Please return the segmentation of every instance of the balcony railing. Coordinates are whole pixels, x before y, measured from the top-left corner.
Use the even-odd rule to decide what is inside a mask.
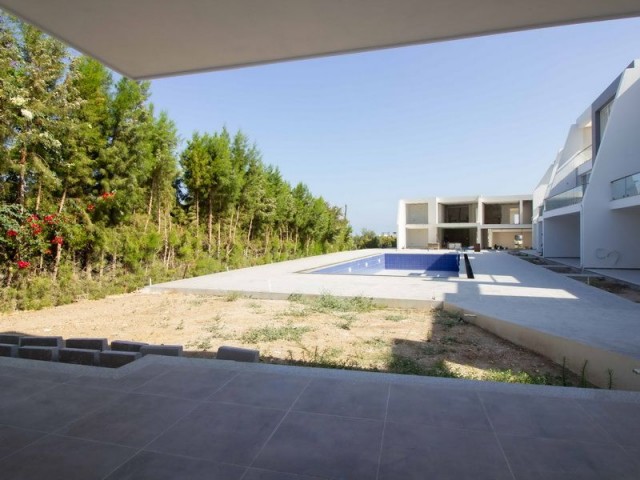
[[[624,198],[632,196],[640,195],[640,172],[627,176],[611,182],[612,196],[613,200]]]
[[[586,185],[580,185],[576,187],[548,198],[544,202],[544,210],[547,211],[556,209],[580,203],[584,195],[586,189]]]
[[[592,145],[588,145],[576,153],[568,160],[561,166],[559,167],[558,172],[560,172],[566,169],[575,169],[592,159]]]

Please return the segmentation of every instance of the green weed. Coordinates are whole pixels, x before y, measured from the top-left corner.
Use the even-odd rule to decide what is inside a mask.
[[[242,335],[241,340],[244,343],[248,343],[255,344],[261,342],[271,342],[280,340],[293,341],[300,341],[303,335],[311,330],[311,328],[307,326],[296,326],[289,324],[282,326],[268,326],[250,329]]]

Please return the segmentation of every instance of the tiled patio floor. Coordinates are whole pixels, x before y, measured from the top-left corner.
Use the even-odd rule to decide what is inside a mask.
[[[500,384],[431,378],[148,356],[118,371],[0,358],[0,478],[8,480],[53,479],[172,479],[368,479],[640,479],[640,393]]]

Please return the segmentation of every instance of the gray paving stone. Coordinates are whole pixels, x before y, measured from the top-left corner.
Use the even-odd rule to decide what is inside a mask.
[[[387,403],[389,388],[387,384],[363,382],[352,382],[344,380],[324,379],[313,379],[292,409],[299,411],[363,418],[384,419]]]
[[[143,385],[134,391],[141,393],[146,393],[190,399],[195,400],[201,400],[205,399],[211,395],[237,374],[236,372],[229,370],[219,370],[204,368],[194,368],[176,367],[161,375],[156,377]]]
[[[452,480],[513,480],[510,470],[493,432],[488,432],[436,427],[425,425],[409,425],[387,422],[385,430],[380,466],[379,480],[421,480],[425,479]]]
[[[4,425],[0,425],[0,459],[22,448],[45,435],[45,433],[32,430],[28,430]]]
[[[104,351],[99,353],[99,362],[100,366],[111,368],[118,368],[134,361],[141,357],[139,353],[135,352],[119,351]]]
[[[192,480],[233,480],[242,478],[245,468],[237,466],[221,464],[199,459],[193,459],[143,451],[130,460],[108,477],[106,480],[140,480],[144,479],[155,480],[175,480],[179,479]]]
[[[388,421],[407,424],[423,424],[442,427],[462,428],[474,430],[490,431],[491,427],[479,398],[476,392],[429,386],[392,385],[390,395],[387,416]]]
[[[32,444],[0,461],[0,472],[1,478],[9,480],[100,480],[124,462],[135,453],[135,450],[125,447],[51,435],[42,438]]]
[[[20,337],[20,342],[19,344],[21,347],[26,346],[52,347],[56,347],[60,348],[64,346],[63,338],[59,336],[35,336],[31,337],[27,336]]]
[[[142,342],[124,341],[120,340],[116,340],[111,342],[110,346],[111,350],[115,351],[138,352],[140,351],[141,347],[149,344]]]
[[[578,401],[592,419],[593,418],[617,443],[626,446],[640,446],[640,403],[633,403],[589,400]]]
[[[140,352],[143,356],[151,354],[155,355],[170,356],[178,357],[182,356],[183,351],[183,347],[180,345],[144,345],[140,347]]]
[[[59,351],[59,347],[33,346],[21,346],[18,351],[18,355],[20,358],[33,360],[46,361],[58,361]]]
[[[58,362],[93,366],[99,364],[99,350],[89,350],[77,348],[60,348]]]
[[[17,401],[35,393],[50,389],[56,385],[55,383],[24,377],[19,377],[8,375],[3,375],[4,369],[0,370],[0,400],[0,406],[5,402]]]
[[[68,385],[59,385],[24,398],[14,398],[5,402],[0,410],[0,424],[51,432],[71,422],[116,399],[121,396],[119,392]]]
[[[375,420],[330,416],[299,412],[290,412],[260,453],[252,466],[269,470],[312,476],[369,480],[376,478],[380,446],[382,440],[383,422]]]
[[[65,435],[135,447],[142,447],[166,430],[171,425],[196,407],[198,403],[187,400],[152,395],[126,394],[114,402],[95,412],[76,421],[57,433]]]
[[[322,477],[301,475],[278,472],[254,468],[249,468],[242,480],[319,480],[326,479],[326,477]]]
[[[0,343],[4,344],[8,344],[19,345],[20,341],[21,335],[13,334],[0,334]]]
[[[482,392],[478,394],[486,409],[488,417],[497,433],[535,437],[606,443],[611,443],[612,439],[605,430],[589,417],[576,400],[568,398],[553,398],[530,395],[514,395]]]
[[[169,454],[182,455],[209,460],[248,466],[286,413],[279,410],[229,404],[205,403],[181,420],[148,446],[146,450]]]
[[[310,381],[308,378],[295,376],[264,373],[246,373],[239,374],[212,396],[208,400],[282,409],[288,409],[298,397]]]
[[[227,360],[243,362],[248,362],[252,363],[259,362],[259,350],[242,348],[229,346],[222,346],[218,348],[216,355],[216,359],[223,360]]]
[[[70,338],[65,340],[65,347],[70,348],[78,349],[97,350],[102,351],[108,349],[108,340],[105,338]]]
[[[637,480],[640,476],[640,468],[620,446],[612,444],[601,444],[584,442],[505,435],[499,435],[499,439],[514,473],[518,480],[560,480],[571,479],[594,480],[598,479]]]
[[[152,365],[146,365],[139,369],[137,369],[131,373],[118,378],[109,378],[92,376],[90,375],[80,376],[70,379],[67,383],[71,385],[81,385],[89,387],[103,388],[112,389],[125,392],[138,388],[143,384],[165,372],[170,368],[164,365],[150,364]]]
[[[19,349],[18,345],[12,344],[4,344],[0,343],[0,356],[9,357],[17,357],[18,355],[18,349]]]

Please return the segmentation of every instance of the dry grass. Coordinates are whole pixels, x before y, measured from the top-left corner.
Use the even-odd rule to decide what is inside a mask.
[[[364,298],[344,299],[326,295],[314,300],[293,297],[289,300],[257,300],[234,295],[222,297],[176,294],[161,294],[149,295],[135,293],[30,312],[17,312],[0,316],[0,331],[40,335],[60,335],[66,337],[101,337],[170,344],[183,344],[189,355],[212,357],[221,345],[258,348],[264,362],[313,365],[336,368],[350,368],[418,374],[532,383],[567,384],[578,385],[580,380],[564,371],[561,367],[536,354],[516,346],[461,320],[455,315],[436,310],[381,308]]]

